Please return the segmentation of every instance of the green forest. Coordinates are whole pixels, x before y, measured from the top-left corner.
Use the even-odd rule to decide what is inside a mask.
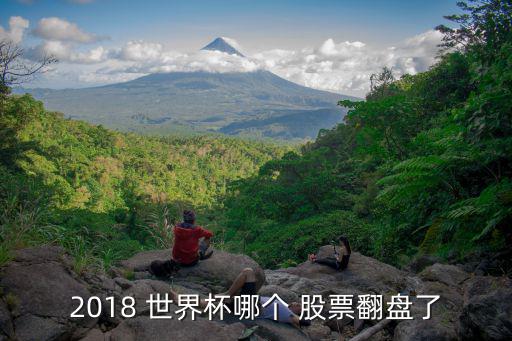
[[[337,235],[346,234],[356,250],[393,264],[404,265],[418,254],[431,254],[454,261],[459,261],[472,254],[510,250],[511,243],[512,185],[512,4],[508,1],[484,1],[471,4],[458,4],[465,14],[446,17],[461,26],[459,30],[441,26],[437,27],[444,35],[443,50],[436,65],[426,72],[394,79],[392,71],[386,68],[371,77],[371,90],[362,102],[341,101],[340,105],[350,108],[344,123],[331,130],[321,130],[316,141],[303,145],[300,152],[291,151],[261,167],[257,175],[234,183],[228,192],[226,218],[226,242],[253,256],[267,266],[274,267],[303,261],[321,245],[327,244]]]
[[[42,104],[28,95],[21,96],[11,95],[2,97],[0,123],[0,194],[1,262],[7,261],[11,250],[33,244],[55,242],[64,246],[75,256],[78,268],[90,265],[107,268],[117,259],[125,258],[143,249],[170,247],[172,241],[170,228],[183,208],[192,207],[201,212],[200,221],[212,229],[219,198],[225,195],[228,182],[253,174],[265,162],[279,157],[290,148],[267,143],[212,136],[177,137],[159,138],[113,132],[102,127],[63,118],[62,114],[45,111]]]
[[[395,78],[391,69],[386,68],[371,77],[371,90],[363,101],[340,101],[340,105],[349,109],[345,122],[329,130],[321,130],[316,140],[297,147],[217,136],[169,137],[160,138],[115,132],[102,127],[64,118],[62,114],[45,111],[42,104],[28,95],[1,95],[0,103],[0,263],[8,261],[13,249],[35,244],[52,242],[62,245],[74,256],[77,270],[91,266],[105,270],[116,261],[141,250],[168,247],[172,244],[170,228],[183,208],[194,208],[198,213],[199,223],[215,231],[215,247],[249,254],[266,267],[274,268],[303,262],[311,252],[342,234],[348,236],[354,250],[395,265],[404,265],[418,255],[427,254],[455,261],[480,253],[496,253],[510,249],[512,241],[512,4],[508,1],[486,1],[459,5],[465,14],[448,16],[459,28],[437,27],[445,36],[438,62],[426,72]]]

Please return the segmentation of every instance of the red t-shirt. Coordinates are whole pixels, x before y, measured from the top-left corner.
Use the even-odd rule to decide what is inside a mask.
[[[174,243],[172,253],[172,258],[179,263],[184,264],[190,264],[198,260],[199,240],[201,238],[211,238],[214,234],[200,226],[196,226],[188,228],[181,227],[177,225],[173,228],[174,236]]]

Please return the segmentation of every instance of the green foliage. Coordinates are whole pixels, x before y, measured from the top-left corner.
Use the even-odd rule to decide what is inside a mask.
[[[300,153],[287,154],[279,160],[273,160],[262,167],[258,175],[238,182],[226,200],[228,235],[234,243],[239,237],[244,239],[244,249],[254,253],[268,265],[291,264],[305,258],[306,254],[336,235],[347,232],[354,241],[355,249],[400,265],[418,251],[459,258],[478,250],[495,250],[510,246],[512,210],[511,194],[512,160],[512,62],[511,3],[505,0],[490,0],[459,4],[467,14],[448,17],[463,26],[458,29],[439,28],[445,35],[446,46],[451,47],[429,71],[395,80],[389,68],[371,77],[371,90],[365,101],[355,102],[346,100],[339,103],[350,109],[345,122],[332,130],[322,130],[316,141],[305,146]],[[355,226],[349,228],[329,215],[341,213]]]
[[[252,224],[246,231],[241,231],[227,239],[228,245],[232,248],[240,247],[239,240],[245,241],[244,247],[239,250],[254,257],[259,263],[266,267],[275,267],[289,265],[306,260],[308,254],[316,251],[318,245],[324,245],[330,243],[336,236],[343,234],[349,237],[353,246],[364,252],[370,251],[368,247],[372,244],[372,234],[368,225],[359,219],[354,213],[345,211],[332,211],[326,214],[318,214],[295,223],[291,223],[267,221],[260,221],[256,224]]]
[[[297,150],[262,143],[208,136],[155,138],[112,132],[101,127],[64,119],[59,114],[45,112],[41,104],[28,96],[5,96],[0,99],[0,262],[7,261],[13,248],[44,242],[55,242],[65,246],[76,258],[76,270],[81,271],[91,263],[107,268],[116,260],[143,249],[170,246],[169,229],[183,208],[192,206],[199,210],[201,223],[216,231],[216,243],[224,249],[246,252],[268,267],[291,265],[304,260],[309,253],[341,234],[349,236],[353,249],[401,265],[418,252],[438,254],[443,257],[460,258],[477,251],[495,251],[512,246],[512,60],[511,7],[509,0],[485,0],[459,4],[467,14],[449,18],[463,25],[455,30],[441,27],[450,50],[428,71],[395,79],[388,68],[372,77],[372,88],[364,102],[340,101],[341,105],[350,109],[345,122],[330,130],[320,130],[317,139]]]
[[[28,95],[22,96],[11,95],[3,98],[0,104],[0,201],[0,262],[8,261],[11,249],[42,243],[57,243],[64,246],[75,258],[75,269],[80,272],[89,267],[108,268],[118,259],[125,258],[142,249],[170,247],[172,240],[171,226],[178,220],[180,210],[191,206],[202,213],[212,210],[221,196],[225,195],[229,182],[256,172],[261,164],[282,154],[285,148],[266,143],[208,136],[155,138],[114,132],[102,127],[65,119],[60,114],[45,111],[42,104]]]

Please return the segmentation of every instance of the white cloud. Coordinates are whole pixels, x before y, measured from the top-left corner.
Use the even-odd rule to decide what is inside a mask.
[[[434,62],[438,49],[437,45],[441,42],[442,35],[436,31],[428,31],[403,41],[396,46],[382,49],[373,47],[360,42],[343,42],[337,43],[332,39],[327,39],[316,49],[304,49],[299,51],[281,50],[281,49],[266,51],[257,54],[253,57],[268,69],[285,78],[310,87],[337,92],[362,96],[369,90],[369,76],[386,66],[391,68],[397,77],[406,73],[413,74],[427,70]]]
[[[183,53],[170,50],[160,43],[141,41],[130,41],[120,47],[108,50],[102,46],[84,51],[76,50],[72,42],[49,40],[45,41],[37,47],[38,52],[52,53],[63,62],[79,64],[90,64],[86,73],[79,67],[75,74],[78,81],[94,84],[102,84],[129,80],[149,73],[186,71],[231,72],[249,72],[261,69],[266,69],[294,82],[310,87],[351,95],[362,96],[368,91],[370,75],[381,70],[385,66],[390,67],[397,77],[406,73],[413,74],[427,70],[434,62],[442,35],[435,31],[428,31],[386,48],[379,48],[357,41],[337,42],[332,39],[327,39],[315,48],[306,48],[299,50],[276,49],[260,52],[246,58],[215,51],[199,51],[191,53]]]
[[[37,26],[33,31],[34,35],[46,40],[61,41],[84,43],[92,43],[106,38],[98,36],[82,31],[76,24],[57,17],[50,17],[48,18],[43,18],[39,21]]]
[[[43,55],[50,55],[58,59],[59,62],[64,62],[82,64],[90,64],[99,63],[107,60],[108,52],[105,48],[101,46],[85,51],[76,51],[71,44],[58,41],[46,41],[41,44],[31,49],[27,50],[27,57],[36,60],[40,59]]]
[[[19,16],[12,16],[9,20],[9,30],[5,30],[1,25],[0,28],[0,40],[9,40],[15,43],[19,43],[22,41],[25,30],[29,27],[29,21]]]
[[[133,61],[144,61],[148,62],[157,60],[161,58],[163,47],[161,44],[156,43],[152,43],[141,41],[131,41],[126,43],[122,48],[112,54],[113,57],[116,57],[122,60]]]
[[[247,72],[256,70],[260,67],[256,62],[250,59],[216,51],[202,50],[191,53],[181,53],[173,51],[165,50],[161,44],[141,41],[130,41],[120,48],[111,52],[111,57],[122,61],[132,62],[124,71],[143,73],[183,71],[233,72]]]

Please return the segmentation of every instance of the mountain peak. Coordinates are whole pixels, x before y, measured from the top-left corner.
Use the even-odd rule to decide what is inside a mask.
[[[233,45],[237,43],[228,38],[222,37],[218,37],[200,50],[203,50],[218,51],[230,54],[234,54],[243,57],[245,56],[241,53],[235,48],[231,45]]]

